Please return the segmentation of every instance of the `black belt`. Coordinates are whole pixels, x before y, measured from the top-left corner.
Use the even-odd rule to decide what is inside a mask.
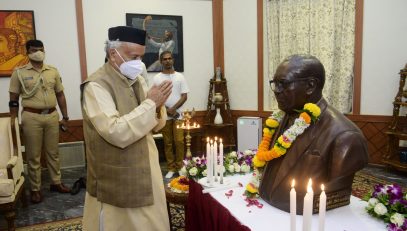
[[[38,109],[26,107],[24,107],[23,110],[29,112],[39,114],[50,114],[56,110],[55,106],[54,108],[46,109]]]

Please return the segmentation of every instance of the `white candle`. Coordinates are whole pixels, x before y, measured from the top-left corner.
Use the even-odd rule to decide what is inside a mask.
[[[214,179],[216,183],[218,180],[218,150],[217,139],[218,139],[215,135],[214,146],[214,152],[213,156],[214,164],[213,163],[214,169],[214,174],[215,178]]]
[[[324,190],[324,186],[322,183],[321,188],[322,192],[321,192],[319,200],[319,231],[324,231],[325,222],[326,206],[326,195]]]
[[[223,184],[223,174],[224,176],[223,169],[223,146],[222,139],[220,139],[219,152],[219,157],[220,161],[219,159],[220,163],[219,165],[220,171],[220,183]]]
[[[207,183],[209,183],[209,179],[210,177],[209,178],[210,168],[209,170],[210,166],[211,152],[210,140],[209,139],[211,138],[207,137],[206,154],[206,159],[207,175]]]
[[[211,139],[210,144],[210,163],[207,165],[209,166],[208,169],[209,169],[207,175],[208,173],[209,178],[209,182],[210,186],[213,186],[214,181],[213,176],[213,169],[214,157],[213,159],[214,155],[213,156],[214,152],[214,149],[213,142]]]
[[[303,210],[303,231],[310,231],[312,226],[312,220],[313,200],[313,199],[312,180],[310,178],[308,184],[307,188],[307,192],[304,199]]]
[[[296,192],[294,186],[295,188],[295,180],[293,179],[292,181],[290,195],[290,215],[291,231],[296,231]]]

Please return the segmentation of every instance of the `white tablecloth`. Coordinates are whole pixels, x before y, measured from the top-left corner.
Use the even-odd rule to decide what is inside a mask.
[[[245,175],[237,175],[229,177],[231,184],[242,183],[244,187],[240,187],[232,188],[234,194],[229,198],[224,194],[231,189],[227,189],[210,193],[212,197],[229,210],[234,217],[253,231],[272,230],[276,230],[281,231],[290,230],[290,214],[288,213],[273,207],[261,199],[258,200],[264,205],[261,209],[255,206],[247,207],[243,196],[244,188],[252,175],[249,174]],[[367,204],[368,203],[352,196],[350,205],[327,211],[326,216],[325,231],[379,231],[386,230],[386,226],[384,222],[368,215],[364,209]],[[314,214],[312,222],[312,230],[318,230],[318,214]],[[302,230],[302,216],[297,215],[296,224],[298,230]]]

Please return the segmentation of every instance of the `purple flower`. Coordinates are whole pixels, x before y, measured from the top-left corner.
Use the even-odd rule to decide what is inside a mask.
[[[402,189],[399,185],[395,184],[391,185],[388,185],[387,188],[387,193],[389,193],[391,199],[398,199],[398,200],[402,199],[403,196]]]
[[[393,205],[397,203],[401,203],[401,200],[397,198],[394,198],[390,197],[389,202],[390,205]]]
[[[252,159],[251,158],[247,158],[245,161],[246,165],[251,166]]]
[[[389,231],[402,231],[404,230],[396,225],[396,224],[391,223],[387,226],[388,230]]]
[[[374,188],[373,197],[377,197],[382,194],[385,194],[386,192],[386,187],[382,184],[378,184],[374,186]]]
[[[401,228],[404,230],[407,230],[407,218],[406,220],[405,218],[404,223]]]
[[[238,152],[237,159],[239,160],[243,157],[243,153],[242,152]]]

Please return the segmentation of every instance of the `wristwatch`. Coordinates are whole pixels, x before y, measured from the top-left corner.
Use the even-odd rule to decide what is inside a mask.
[[[66,118],[64,115],[62,119],[68,121],[69,119],[68,115]]]

